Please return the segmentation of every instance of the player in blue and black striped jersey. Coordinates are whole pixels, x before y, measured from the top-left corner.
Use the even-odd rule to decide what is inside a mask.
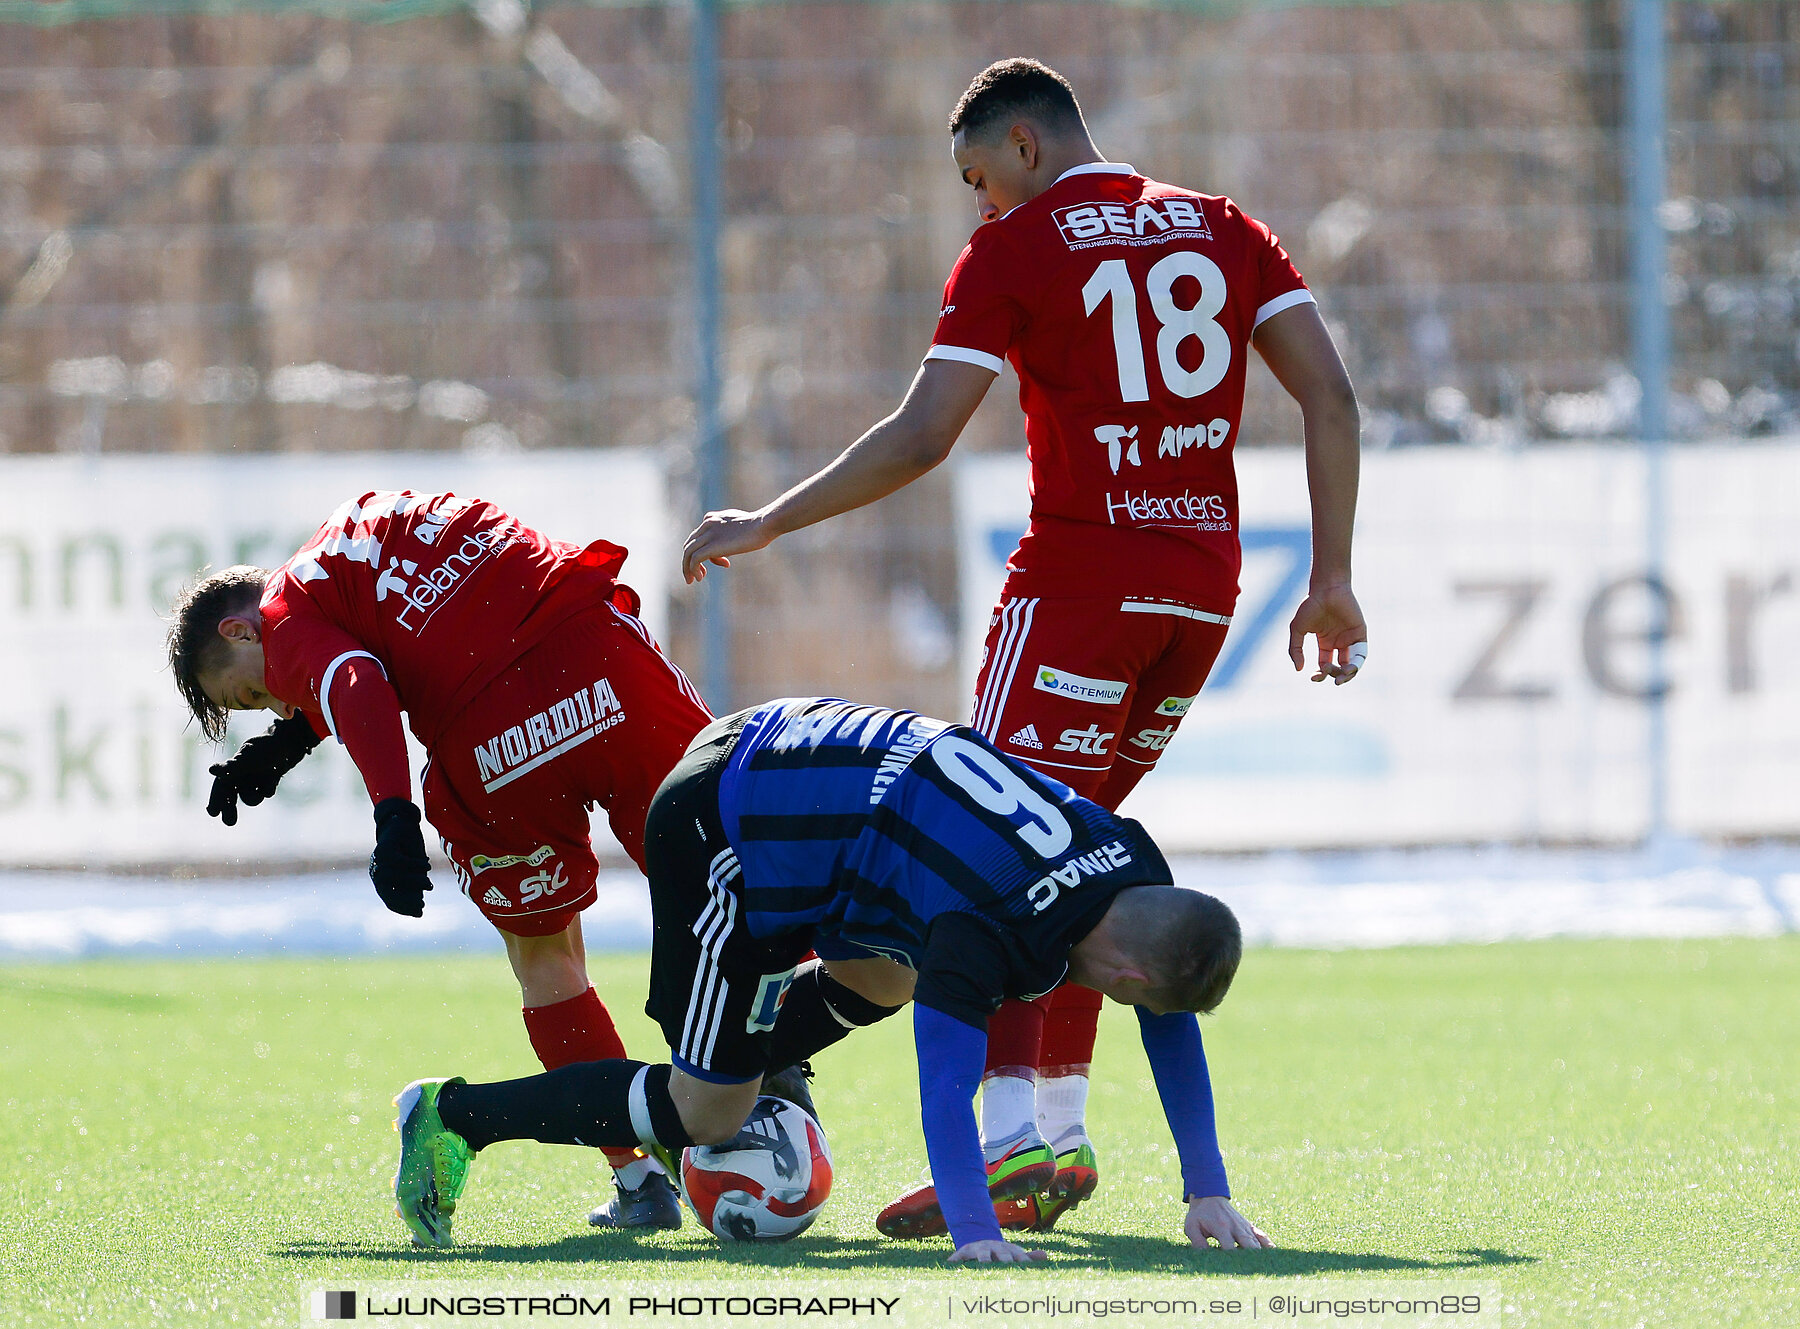
[[[1032,998],[1071,978],[1137,1007],[1142,1036],[1182,1162],[1187,1236],[1197,1246],[1270,1244],[1229,1202],[1196,1012],[1213,1010],[1226,994],[1242,953],[1237,921],[1219,900],[1172,886],[1168,865],[1142,828],[1001,754],[972,730],[910,713],[822,698],[782,699],[717,721],[699,734],[652,801],[645,847],[655,926],[648,1009],[672,1047],[671,1064],[597,1061],[511,1082],[419,1081],[401,1096],[400,1213],[420,1240],[443,1245],[471,1154],[500,1139],[677,1148],[730,1141],[749,1115],[764,1080],[913,1000],[926,1145],[956,1262],[1034,1258],[1001,1237],[971,1103],[985,1060],[986,1020],[1004,998]]]

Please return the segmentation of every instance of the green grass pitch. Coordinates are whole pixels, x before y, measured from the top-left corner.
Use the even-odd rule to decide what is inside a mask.
[[[1241,1207],[1281,1243],[1274,1253],[1194,1253],[1179,1243],[1176,1169],[1128,1011],[1109,1007],[1091,1119],[1104,1170],[1101,1194],[1048,1239],[1049,1269],[963,1272],[974,1283],[1069,1281],[1087,1269],[1256,1281],[1266,1292],[1313,1278],[1491,1280],[1503,1288],[1509,1325],[1793,1325],[1800,1311],[1800,937],[1769,940],[1545,943],[1339,953],[1252,951],[1222,1012],[1205,1024],[1229,1167]],[[923,1164],[907,1017],[854,1037],[819,1059],[819,1098],[838,1163],[835,1197],[816,1228],[787,1247],[727,1250],[694,1229],[650,1239],[589,1232],[582,1215],[603,1192],[600,1160],[582,1151],[525,1144],[499,1145],[478,1159],[449,1254],[414,1253],[391,1213],[391,1095],[415,1075],[458,1072],[493,1079],[536,1070],[499,954],[418,959],[87,964],[0,968],[0,1303],[7,1325],[298,1322],[305,1288],[390,1281],[621,1278],[745,1279],[766,1269],[846,1281],[940,1270],[946,1245],[883,1243],[871,1216]],[[634,1051],[660,1048],[641,1011],[643,957],[599,958],[595,978]]]

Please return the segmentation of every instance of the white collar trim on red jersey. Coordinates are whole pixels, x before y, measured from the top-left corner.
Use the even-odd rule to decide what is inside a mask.
[[[1059,175],[1053,185],[1074,176],[1086,174],[1106,174],[1137,175],[1135,167],[1129,164],[1105,162],[1093,162],[1079,165],[1071,168]]]

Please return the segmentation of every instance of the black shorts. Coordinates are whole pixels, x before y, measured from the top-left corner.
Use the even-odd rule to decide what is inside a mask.
[[[718,812],[719,778],[750,712],[717,720],[699,733],[653,797],[647,818],[645,848],[654,926],[647,1015],[659,1024],[671,1049],[673,1065],[691,1075],[713,1083],[740,1083],[760,1077],[768,1067],[771,1031],[794,972],[812,949],[812,929],[761,940],[750,935],[742,920],[741,873],[736,856],[724,834]]]

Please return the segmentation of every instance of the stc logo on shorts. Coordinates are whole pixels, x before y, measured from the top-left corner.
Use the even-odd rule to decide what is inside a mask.
[[[518,883],[519,906],[532,904],[539,899],[553,894],[568,884],[565,865],[558,860],[553,867],[523,878]],[[489,859],[478,856],[471,860],[471,865],[477,874],[484,869],[526,863],[537,866],[552,852],[547,846],[530,856],[515,855]],[[514,903],[499,885],[489,885],[481,900],[491,908],[504,909],[514,907]]]
[[[1176,731],[1176,726],[1172,723],[1159,728],[1144,728],[1130,740],[1131,744],[1149,751],[1160,752],[1164,750]]]
[[[1106,244],[1147,245],[1178,237],[1212,240],[1212,236],[1199,200],[1189,197],[1167,197],[1143,200],[1136,203],[1091,203],[1057,209],[1051,214],[1070,250],[1080,250]]]
[[[1090,678],[1041,664],[1036,670],[1034,685],[1036,689],[1074,700],[1105,705],[1117,705],[1123,701],[1127,690],[1126,682]]]
[[[519,887],[520,904],[524,905],[533,903],[539,898],[553,894],[567,884],[566,867],[560,861],[554,864],[554,871],[546,870],[521,880]]]
[[[1055,746],[1055,751],[1100,756],[1105,755],[1106,747],[1117,735],[1111,732],[1103,732],[1097,722],[1083,729],[1071,728],[1064,730]]]
[[[473,751],[483,788],[490,793],[624,721],[626,715],[608,679],[603,678],[586,688],[476,746]]]

